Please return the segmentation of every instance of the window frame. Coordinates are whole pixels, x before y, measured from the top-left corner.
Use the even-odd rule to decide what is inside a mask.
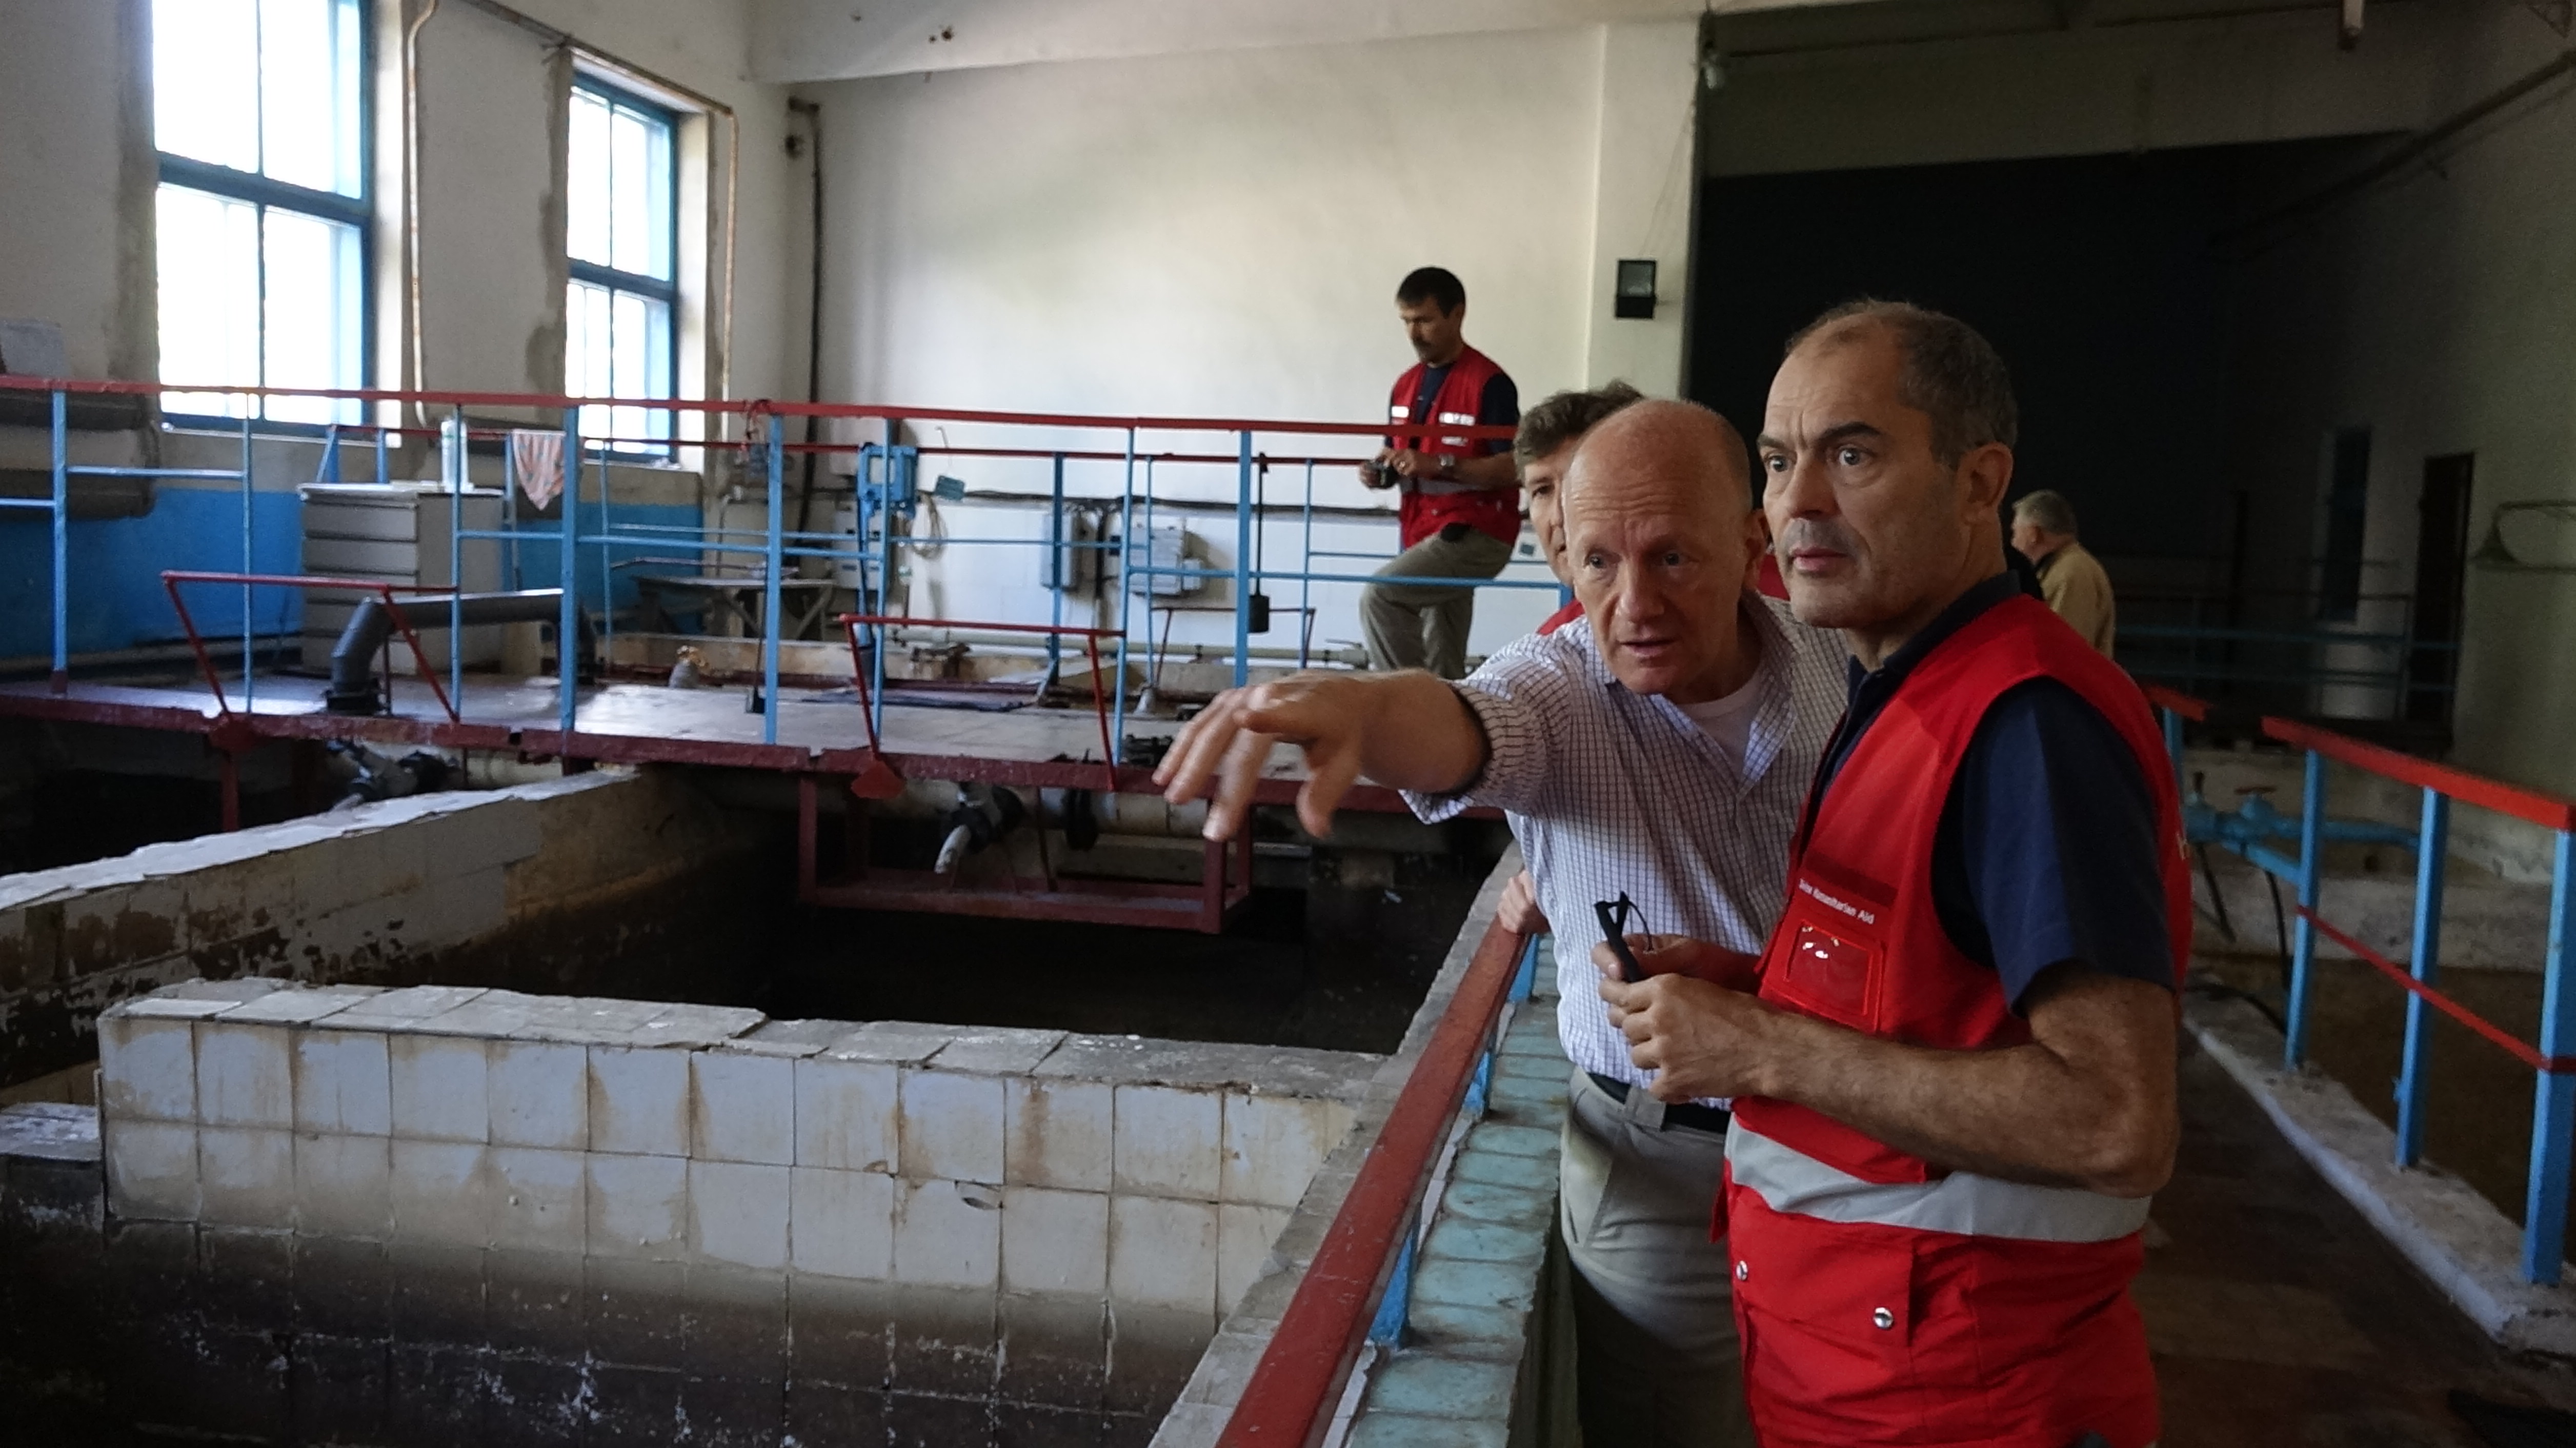
[[[660,303],[667,333],[663,343],[662,396],[613,400],[640,403],[678,401],[680,396],[681,287],[679,234],[682,112],[583,68],[575,69],[566,103],[569,108],[578,94],[587,93],[608,104],[612,114],[622,107],[663,129],[666,175],[662,178],[665,201],[662,244],[671,262],[672,276],[666,280],[574,257],[571,248],[572,217],[567,205],[563,251],[567,267],[567,290],[574,283],[605,289],[610,295],[612,315],[616,293],[626,292]],[[670,436],[660,444],[604,443],[600,445],[612,460],[666,462],[674,460],[681,442],[676,413],[663,413]],[[566,325],[568,347],[571,318],[567,294]],[[614,201],[608,225],[614,235]]]
[[[344,0],[353,8],[356,36],[357,195],[319,190],[163,150],[155,132],[156,186],[176,186],[259,207],[262,239],[258,299],[260,376],[248,385],[265,387],[268,349],[265,211],[278,209],[352,227],[357,231],[359,339],[355,389],[373,386],[378,338],[375,298],[375,178],[373,173],[375,40],[371,0]],[[268,418],[266,397],[258,398],[249,416],[264,430],[315,436],[358,422],[318,423]],[[164,411],[161,415],[164,427],[236,429],[244,419],[229,415]],[[171,392],[185,391],[159,376],[159,334],[155,328],[155,380]],[[340,405],[357,410],[362,420],[364,404],[345,402]],[[158,285],[157,249],[154,284]]]

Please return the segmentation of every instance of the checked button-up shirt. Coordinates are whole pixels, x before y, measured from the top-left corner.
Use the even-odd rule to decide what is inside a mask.
[[[1749,595],[1745,606],[1763,650],[1753,686],[1760,690],[1742,769],[1679,707],[1662,697],[1632,694],[1612,676],[1584,622],[1513,641],[1455,687],[1480,719],[1491,750],[1486,768],[1465,790],[1445,795],[1406,794],[1417,816],[1435,822],[1481,804],[1506,811],[1567,970],[1558,1012],[1561,1041],[1572,1063],[1589,1072],[1638,1085],[1646,1081],[1589,982],[1590,951],[1602,938],[1592,905],[1626,894],[1640,907],[1645,932],[1684,935],[1758,955],[1782,909],[1790,843],[1811,777],[1846,702],[1846,653],[1836,635],[1797,623],[1782,603]]]

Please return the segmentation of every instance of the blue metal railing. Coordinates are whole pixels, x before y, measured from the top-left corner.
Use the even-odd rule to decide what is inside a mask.
[[[2284,1066],[2297,1070],[2309,1055],[2316,956],[2323,936],[2407,990],[2400,1075],[2395,1085],[2395,1162],[2411,1168],[2423,1161],[2434,1013],[2445,1014],[2535,1071],[2535,1096],[2525,1193],[2521,1275],[2532,1284],[2557,1284],[2565,1258],[2571,1172],[2576,1172],[2576,995],[2566,979],[2576,920],[2576,802],[2494,781],[2295,721],[2265,717],[2262,733],[2303,752],[2301,813],[2291,820],[2254,795],[2231,814],[2213,810],[2193,792],[2184,802],[2187,839],[2227,849],[2296,888],[2297,908],[2284,1013]],[[2442,992],[2437,985],[2451,808],[2455,800],[2477,805],[2550,829],[2554,835],[2550,911],[2538,1045],[2524,1042]],[[2326,846],[2347,841],[2393,843],[2414,851],[2416,866],[2409,963],[2400,965],[2326,918],[2321,910]],[[2417,788],[2421,799],[2415,828],[2328,817],[2327,771],[2330,761]],[[2150,685],[2180,781],[2185,719],[2206,719],[2207,703]],[[2295,859],[2266,842],[2291,836],[2299,842]]]
[[[1300,611],[1313,615],[1313,585],[1383,583],[1561,591],[1553,577],[1453,578],[1385,575],[1316,568],[1320,558],[1393,556],[1314,547],[1316,457],[1274,458],[1255,449],[1258,435],[1374,436],[1374,425],[938,413],[948,419],[1058,428],[1115,428],[1123,440],[1115,454],[1075,449],[952,449],[962,455],[1034,458],[1050,463],[1049,524],[1039,538],[948,538],[942,546],[1037,546],[1090,551],[1118,560],[1117,721],[1112,747],[1124,754],[1127,671],[1141,588],[1148,610],[1157,579],[1199,584],[1225,579],[1232,588],[1232,681],[1250,678],[1254,598],[1271,582],[1298,584]],[[466,405],[560,411],[562,506],[558,522],[557,727],[570,734],[578,722],[580,698],[570,641],[577,637],[582,549],[596,549],[603,588],[613,581],[613,550],[651,545],[756,561],[762,572],[761,658],[763,743],[778,742],[783,582],[791,560],[821,558],[853,570],[863,612],[884,613],[901,580],[903,550],[918,543],[899,524],[916,515],[920,448],[892,442],[855,445],[855,523],[849,532],[787,528],[785,412],[814,411],[886,417],[889,437],[899,436],[899,421],[882,410],[735,403],[625,402],[655,410],[741,413],[748,437],[744,444],[680,442],[679,446],[742,447],[760,475],[768,519],[761,529],[694,528],[617,519],[611,489],[609,440],[585,439],[578,428],[582,408],[599,400],[501,394],[319,391],[309,395],[444,406],[443,485],[450,501],[448,575],[462,590],[467,542],[488,541],[511,548],[542,535],[526,527],[472,528],[466,520]],[[66,411],[69,391],[157,392],[141,385],[10,378],[0,386],[49,392],[53,401],[53,497],[0,500],[0,506],[48,512],[53,528],[53,670],[58,689],[68,680],[68,479],[88,474],[235,481],[240,484],[244,574],[256,571],[251,448],[260,424],[246,414],[240,424],[242,463],[239,469],[94,467],[69,463]],[[1153,561],[1150,546],[1158,504],[1157,466],[1231,466],[1235,476],[1234,558],[1229,568]],[[1303,497],[1297,508],[1302,567],[1275,569],[1261,554],[1256,533],[1267,511],[1259,488],[1269,466],[1303,465]],[[390,438],[402,428],[338,423],[323,430],[316,481],[338,481],[345,436],[370,437],[378,482],[389,474]],[[1228,435],[1232,455],[1151,453],[1139,448],[1139,433],[1155,431]],[[1068,496],[1065,466],[1073,460],[1114,462],[1123,476],[1115,498]],[[1116,509],[1116,536],[1072,540],[1066,518],[1073,507]],[[452,698],[463,700],[462,602],[451,602],[448,680]],[[585,527],[581,486],[585,447],[596,461],[596,523]],[[882,701],[886,627],[871,626],[872,696]],[[246,584],[241,656],[246,696],[256,660]],[[306,396],[306,389],[211,389],[246,399],[277,393]],[[1064,627],[1064,589],[1050,588],[1049,626]],[[1049,635],[1050,666],[1060,659],[1061,639]],[[613,637],[613,615],[603,619],[603,638]]]

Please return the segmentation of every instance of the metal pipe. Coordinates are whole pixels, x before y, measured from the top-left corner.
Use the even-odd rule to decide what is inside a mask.
[[[250,412],[247,406],[241,424],[241,465],[240,472],[242,572],[247,575],[256,572],[254,506],[252,471],[253,434]],[[244,583],[241,590],[242,628],[241,647],[244,710],[248,710],[253,702],[254,676],[254,630],[252,585]]]
[[[2409,973],[2423,984],[2433,985],[2437,974],[2450,800],[2437,789],[2423,789]],[[2401,1072],[2397,1086],[2396,1164],[2403,1167],[2416,1165],[2422,1154],[2429,1083],[2429,1053],[2432,1021],[2425,999],[2410,993],[2407,999]]]
[[[2291,978],[2285,1012],[2284,1064],[2287,1069],[2297,1070],[2305,1058],[2307,1018],[2316,940],[2314,917],[2321,895],[2326,804],[2325,759],[2312,748],[2306,752],[2297,883],[2298,920],[2294,929]]]
[[[67,463],[67,394],[57,387],[52,394],[51,437],[52,459],[52,491],[51,540],[52,562],[52,668],[49,681],[52,694],[61,695],[68,693],[67,574],[68,470]]]
[[[2222,246],[2252,238],[2267,229],[2325,207],[2388,176],[2460,132],[2576,68],[2576,49],[2570,49],[2502,88],[2402,142],[2381,159],[2329,184],[2221,231],[2212,238],[2213,244]]]
[[[2576,1076],[2562,1071],[2542,1071],[2536,1081],[2531,1158],[2527,1180],[2522,1270],[2526,1282],[2555,1285],[2561,1278],[2572,1166],[2576,1168],[2576,1143],[2571,1143],[2571,1122],[2576,1122]],[[2572,932],[2576,932],[2576,866],[2576,835],[2562,827],[2555,833],[2551,899],[2539,1048],[2547,1057],[2562,1058],[2576,1051],[2576,994],[2569,991],[2566,976]]]
[[[558,573],[560,594],[557,642],[558,684],[558,729],[566,736],[573,734],[577,704],[575,660],[569,655],[566,640],[573,637],[577,610],[576,559],[579,476],[579,408],[566,407],[563,414],[561,518]]]
[[[778,684],[782,634],[782,573],[784,565],[781,536],[783,500],[783,421],[773,415],[769,420],[766,493],[768,533],[764,578],[763,659],[763,744],[776,744],[779,709]]]
[[[396,629],[396,617],[381,598],[369,597],[358,604],[334,646],[325,704],[332,713],[371,714],[378,712],[378,693],[371,661]],[[560,620],[561,591],[551,589],[477,594],[436,594],[396,596],[395,609],[419,606],[419,615],[403,614],[417,629]],[[587,612],[576,609],[571,669],[578,671],[585,656],[595,663],[597,649]],[[558,636],[558,657],[567,656],[563,635]],[[441,603],[451,604],[443,618],[432,606]],[[451,652],[462,646],[451,633]]]
[[[805,117],[811,147],[810,254],[807,401],[820,402],[820,349],[822,338],[822,290],[824,274],[824,178],[818,103],[791,96],[786,103],[790,111]],[[796,527],[799,532],[807,528],[816,481],[817,452],[805,452]],[[804,442],[810,447],[817,442],[818,417],[810,414],[805,419]]]
[[[419,86],[419,35],[438,8],[439,0],[429,0],[405,30],[401,62],[404,103],[406,283],[408,293],[412,386],[425,387],[425,321],[422,302],[420,229],[421,221]],[[425,405],[417,415],[426,424],[427,414]]]

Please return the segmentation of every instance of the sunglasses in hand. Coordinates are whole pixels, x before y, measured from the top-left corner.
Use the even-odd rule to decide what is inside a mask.
[[[1596,902],[1593,908],[1607,945],[1620,965],[1620,979],[1627,984],[1645,980],[1645,973],[1639,965],[1626,939],[1630,933],[1647,934],[1641,910],[1623,890],[1615,901]]]

